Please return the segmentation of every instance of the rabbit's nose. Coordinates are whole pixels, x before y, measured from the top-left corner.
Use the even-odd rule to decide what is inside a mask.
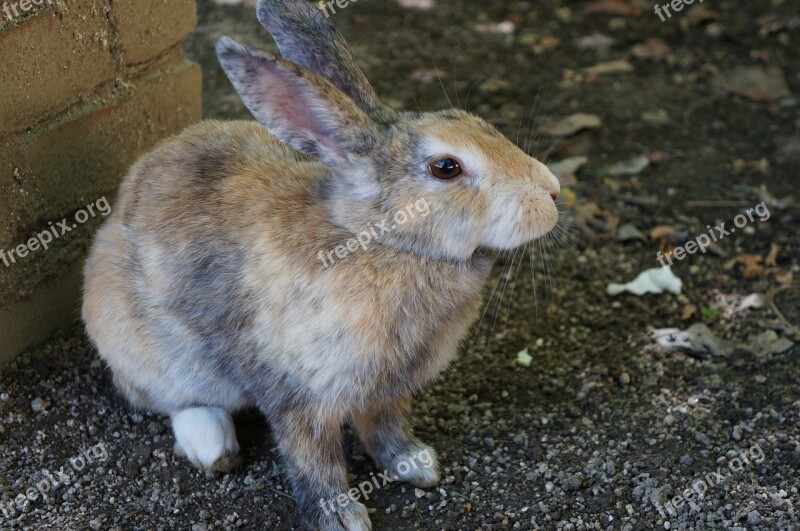
[[[559,196],[559,192],[557,191],[553,192],[551,192],[550,196],[552,197],[553,201],[555,201],[557,200]]]

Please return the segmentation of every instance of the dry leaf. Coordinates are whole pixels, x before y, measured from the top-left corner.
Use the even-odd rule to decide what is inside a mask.
[[[627,176],[636,175],[645,169],[650,166],[650,158],[646,155],[641,155],[625,161],[614,164],[606,170],[613,176]]]
[[[654,38],[649,38],[643,43],[637,44],[631,49],[631,53],[638,59],[660,61],[665,61],[669,56],[671,52],[670,48],[662,39]]]
[[[601,209],[596,203],[592,202],[576,205],[575,210],[575,216],[576,224],[581,231],[589,237],[594,239],[611,237],[616,233],[619,222],[619,218],[612,213]]]
[[[625,60],[615,60],[608,62],[599,64],[583,69],[586,74],[594,75],[598,76],[603,75],[608,75],[634,72],[634,68],[632,64]]]
[[[659,225],[651,230],[650,235],[651,240],[655,241],[664,239],[668,240],[676,234],[676,231],[674,227],[666,225]]]
[[[766,258],[765,265],[769,267],[777,267],[777,259],[780,251],[780,247],[776,244],[772,243],[770,252]]]
[[[791,95],[787,82],[781,70],[776,67],[765,69],[761,67],[741,67],[718,74],[714,80],[714,87],[723,94],[732,93],[742,97],[756,101],[772,102]]]
[[[571,157],[548,165],[549,169],[556,177],[560,179],[564,176],[570,174],[574,175],[580,168],[588,162],[588,157],[582,156],[577,156],[575,157]]]
[[[586,13],[593,13],[613,15],[624,16],[631,16],[635,14],[635,10],[626,0],[595,0],[586,3],[581,6],[582,10]]]
[[[591,114],[577,113],[560,120],[553,124],[543,131],[546,135],[555,137],[562,136],[571,136],[583,130],[598,128],[602,125],[602,121],[599,116]]]

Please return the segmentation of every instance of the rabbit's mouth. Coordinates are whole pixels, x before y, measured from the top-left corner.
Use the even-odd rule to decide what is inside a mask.
[[[559,215],[555,202],[558,193],[547,190],[535,189],[526,191],[520,194],[508,194],[498,198],[493,209],[492,221],[487,228],[485,236],[485,245],[490,248],[502,251],[516,248],[546,235],[557,225]]]

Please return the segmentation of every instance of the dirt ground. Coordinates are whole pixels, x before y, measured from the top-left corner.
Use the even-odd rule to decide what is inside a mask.
[[[502,258],[486,291],[486,311],[458,360],[415,404],[415,432],[439,451],[444,471],[440,487],[423,490],[397,484],[379,489],[368,502],[375,529],[800,529],[800,367],[800,202],[800,5],[794,0],[703,2],[661,19],[649,2],[544,0],[540,2],[439,0],[427,11],[422,1],[356,0],[330,17],[347,38],[379,94],[395,108],[433,110],[458,104],[482,116],[560,171],[564,223],[555,236]],[[0,374],[0,526],[4,529],[294,529],[299,519],[265,422],[254,412],[237,418],[245,465],[220,479],[209,479],[174,454],[168,418],[132,412],[114,393],[108,374],[78,329],[20,358]],[[200,26],[186,45],[187,55],[203,64],[205,116],[230,119],[249,116],[213,57],[213,43],[224,34],[273,52],[274,46],[257,23],[251,5],[199,1]],[[682,294],[607,295],[608,283],[632,281],[641,271],[658,267],[657,252],[675,257],[672,272],[682,280]],[[46,471],[57,479],[46,493],[4,519],[2,505],[47,478]],[[355,483],[375,470],[351,432],[346,441]],[[708,249],[677,259],[682,247],[724,223],[729,234]],[[690,329],[706,336],[680,336],[662,329]],[[529,367],[517,361],[520,351],[531,356]],[[683,339],[681,349],[665,343]]]

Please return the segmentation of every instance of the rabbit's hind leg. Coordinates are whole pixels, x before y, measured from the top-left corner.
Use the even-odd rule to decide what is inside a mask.
[[[171,415],[173,431],[175,436],[175,446],[174,450],[176,454],[187,457],[194,466],[210,475],[228,472],[240,464],[239,447],[232,417],[227,411],[218,407],[195,407],[176,412]]]

